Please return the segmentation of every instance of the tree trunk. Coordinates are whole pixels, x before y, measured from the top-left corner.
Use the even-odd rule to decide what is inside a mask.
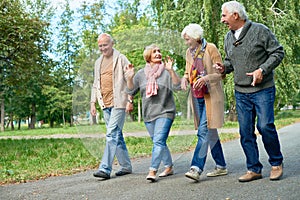
[[[14,123],[13,117],[13,113],[11,111],[10,116],[11,131],[12,130],[14,130],[14,124],[13,121]]]
[[[70,119],[70,127],[72,127],[74,122],[72,121],[74,121],[73,118],[73,114],[71,112]]]
[[[31,129],[35,129],[36,117],[36,107],[35,103],[32,103],[32,112],[31,110],[32,113],[30,117],[31,121],[30,122],[29,128]]]
[[[65,128],[66,123],[65,122],[64,109],[62,111],[63,124]]]
[[[18,122],[18,130],[22,129],[21,128],[21,119],[19,119]]]
[[[0,110],[1,116],[0,117],[1,123],[0,121],[1,126],[0,131],[3,132],[4,132],[5,128],[4,119],[5,115],[4,112],[5,114],[4,103],[4,99],[1,98],[0,100],[1,108],[1,112]]]

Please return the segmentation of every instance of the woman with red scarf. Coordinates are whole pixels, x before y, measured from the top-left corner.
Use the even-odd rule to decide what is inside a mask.
[[[210,147],[212,156],[216,164],[215,170],[207,174],[207,176],[212,177],[228,174],[221,144],[218,135],[217,128],[222,127],[224,120],[224,96],[221,83],[222,77],[221,73],[213,67],[213,63],[222,62],[221,56],[215,45],[211,43],[207,43],[203,36],[203,30],[199,24],[190,24],[184,28],[181,35],[188,47],[186,54],[186,70],[181,82],[182,89],[186,90],[189,82],[191,90],[194,115],[195,127],[198,131],[197,132],[198,141],[194,153],[190,169],[185,175],[185,176],[194,180],[199,181],[200,177],[205,165],[208,147]]]
[[[161,162],[163,162],[165,169],[158,177],[164,177],[173,174],[173,164],[170,152],[166,142],[168,137],[171,126],[175,117],[175,103],[173,95],[173,88],[180,89],[180,79],[173,69],[172,67],[173,61],[169,56],[164,63],[162,60],[162,55],[159,47],[155,45],[150,45],[145,48],[143,55],[146,62],[145,68],[140,69],[134,76],[134,70],[133,66],[127,67],[126,72],[128,93],[133,96],[140,90],[142,101],[142,110],[144,122],[146,127],[153,142],[151,167],[150,165],[149,173],[146,179],[152,181],[152,182],[156,180],[156,174]]]

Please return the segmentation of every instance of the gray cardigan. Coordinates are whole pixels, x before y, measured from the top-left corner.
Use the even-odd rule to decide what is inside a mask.
[[[145,122],[149,122],[154,120],[158,118],[169,118],[173,120],[175,116],[176,109],[173,94],[173,86],[171,77],[168,71],[164,70],[161,75],[157,79],[158,89],[158,93],[157,95],[146,98],[146,87],[147,81],[145,73],[144,68],[139,70],[136,74],[133,79],[134,88],[131,90],[127,90],[128,94],[135,95],[139,90],[141,95],[142,101],[142,108],[143,118]],[[180,82],[178,85],[174,86],[176,89],[180,89]]]
[[[225,51],[226,55],[224,63],[227,74],[234,71],[234,78],[235,90],[245,93],[252,93],[275,85],[274,80],[274,74],[273,70],[279,65],[282,60],[284,56],[284,51],[282,46],[280,45],[275,36],[267,27],[262,24],[252,22],[247,20],[238,39],[234,38],[234,32],[230,30],[227,34],[225,38]],[[246,73],[254,71],[259,68],[263,69],[263,79],[261,83],[255,86],[251,86],[252,80],[252,76],[248,77]]]

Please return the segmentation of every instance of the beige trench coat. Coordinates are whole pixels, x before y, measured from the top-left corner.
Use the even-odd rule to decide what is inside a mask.
[[[224,122],[224,94],[221,80],[225,77],[221,75],[219,71],[212,67],[214,63],[218,62],[222,63],[222,59],[220,53],[214,44],[208,43],[204,54],[203,61],[204,66],[207,71],[207,77],[209,81],[208,89],[209,93],[204,97],[205,99],[208,128],[212,129],[215,128],[219,128],[223,126]],[[189,49],[187,49],[186,54],[186,67],[184,77],[189,80],[190,73],[193,62],[193,59],[190,53]],[[195,129],[197,129],[199,121],[199,116],[194,115]]]

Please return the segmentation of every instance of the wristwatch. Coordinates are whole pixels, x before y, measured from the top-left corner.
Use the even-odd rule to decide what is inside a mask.
[[[133,100],[129,99],[127,101],[132,104],[133,104]]]

